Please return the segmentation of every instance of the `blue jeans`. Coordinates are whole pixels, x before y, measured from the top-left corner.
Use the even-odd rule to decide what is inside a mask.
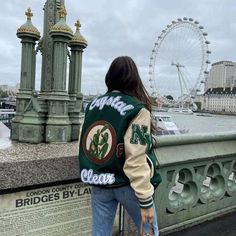
[[[118,203],[122,204],[127,211],[134,222],[139,232],[141,226],[141,213],[139,203],[137,198],[135,195],[134,191],[130,186],[126,186],[117,188],[102,188],[93,186],[92,189],[91,199],[92,207],[92,236],[112,236],[112,231],[113,225]],[[158,229],[156,211],[153,222],[155,232],[155,236],[158,236]],[[150,224],[144,224],[144,233],[150,232]],[[155,212],[155,206],[154,209]]]

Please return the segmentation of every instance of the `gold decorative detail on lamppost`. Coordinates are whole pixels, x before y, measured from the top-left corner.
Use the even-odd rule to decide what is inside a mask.
[[[26,12],[25,13],[26,17],[27,15],[27,20],[25,24],[24,24],[19,28],[17,29],[17,33],[18,37],[22,37],[19,35],[23,34],[27,34],[27,33],[32,35],[36,37],[37,40],[40,36],[40,33],[36,27],[32,24],[31,19],[33,15],[32,10],[31,12],[31,8],[28,8]]]
[[[65,17],[67,14],[66,10],[64,6],[61,6],[60,10],[58,11],[60,19],[61,18],[65,18]]]
[[[87,42],[85,38],[81,35],[80,30],[81,25],[79,20],[77,20],[75,24],[76,28],[76,31],[71,41],[70,40],[70,45],[74,44],[78,44],[85,48],[87,46]]]
[[[31,20],[31,19],[33,15],[32,10],[31,12],[31,8],[28,8],[26,12],[25,13],[26,17],[27,15],[27,20]]]
[[[81,26],[80,21],[78,19],[75,24],[76,28],[76,30],[80,30],[79,29]]]

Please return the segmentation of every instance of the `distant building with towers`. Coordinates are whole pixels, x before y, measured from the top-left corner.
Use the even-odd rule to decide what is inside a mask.
[[[236,62],[228,61],[218,61],[220,62],[213,63],[210,71],[207,78],[205,86],[205,92],[203,98],[202,110],[206,110],[212,112],[217,112],[236,113]]]

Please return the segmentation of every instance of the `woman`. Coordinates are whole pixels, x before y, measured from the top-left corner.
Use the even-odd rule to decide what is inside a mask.
[[[154,192],[154,186],[157,186],[161,180],[156,170],[156,159],[152,148],[151,129],[151,101],[145,88],[141,80],[136,66],[134,62],[130,57],[124,56],[115,59],[110,66],[105,78],[106,85],[108,89],[107,93],[95,99],[87,106],[83,128],[81,133],[79,155],[81,179],[84,182],[92,185],[92,228],[93,236],[108,236],[112,235],[112,228],[118,202],[122,204],[133,220],[136,225],[139,232],[144,224],[144,231],[148,230],[148,223],[153,224],[155,229],[155,235],[158,235],[157,221],[152,197]]]

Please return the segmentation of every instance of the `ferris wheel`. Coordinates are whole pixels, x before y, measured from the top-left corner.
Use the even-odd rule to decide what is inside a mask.
[[[211,63],[209,60],[209,55],[211,52],[208,47],[210,43],[207,39],[208,34],[204,31],[204,27],[198,24],[199,22],[191,18],[184,17],[171,22],[161,33],[158,37],[151,52],[149,68],[149,77],[150,87],[152,91],[152,96],[157,98],[158,102],[162,104],[178,104],[186,102],[191,103],[198,92],[201,91],[206,79],[208,72],[208,67]]]

